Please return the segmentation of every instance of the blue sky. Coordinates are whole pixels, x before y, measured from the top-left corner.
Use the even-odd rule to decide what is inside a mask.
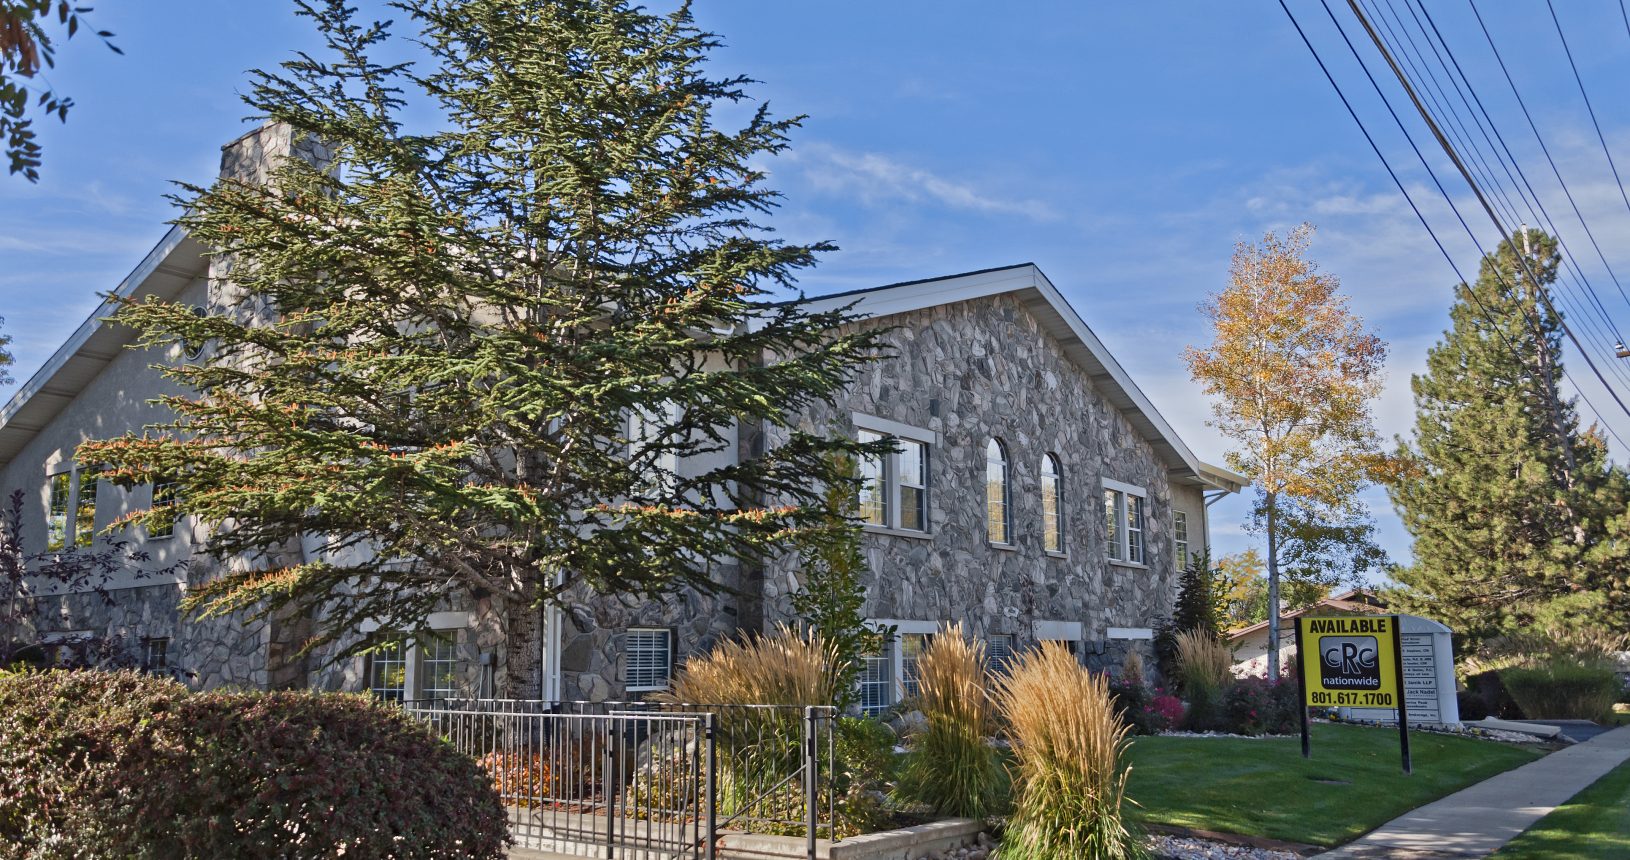
[[[1204,425],[1208,408],[1186,376],[1181,351],[1208,335],[1195,305],[1224,285],[1232,245],[1307,220],[1319,225],[1313,256],[1342,280],[1354,306],[1391,345],[1388,387],[1377,413],[1388,436],[1410,428],[1409,379],[1446,323],[1452,276],[1274,2],[1025,3],[701,0],[698,21],[728,42],[713,60],[716,72],[750,74],[777,113],[810,115],[789,153],[766,164],[787,199],[773,224],[794,240],[832,239],[842,247],[802,281],[812,294],[1027,261],[1041,265],[1200,457],[1220,462],[1224,443]],[[243,132],[245,69],[273,64],[315,40],[282,0],[102,0],[92,17],[127,53],[119,58],[82,35],[65,47],[50,81],[78,102],[67,125],[45,127],[46,162],[39,185],[0,179],[0,302],[22,379],[28,377],[164,232],[170,179],[206,182],[217,170],[219,145]],[[1484,3],[1480,6],[1570,185],[1615,267],[1630,276],[1630,217],[1596,142],[1543,3]],[[1615,2],[1561,3],[1562,20],[1616,157],[1630,167],[1630,103],[1621,84],[1630,68],[1630,40]],[[1587,246],[1561,217],[1566,208],[1464,2],[1445,0],[1429,7],[1583,263]],[[1477,254],[1430,187],[1315,2],[1291,3],[1328,60],[1465,271],[1475,271]],[[1226,553],[1254,543],[1238,529],[1246,504],[1232,499],[1215,508],[1213,545]],[[1386,546],[1398,560],[1408,559],[1407,540],[1381,493],[1370,493]],[[1596,265],[1585,268],[1616,321],[1630,329],[1630,309]],[[1575,357],[1570,373],[1600,407],[1608,400]],[[1473,221],[1485,243],[1493,235],[1485,220]],[[1614,424],[1630,439],[1630,418]]]

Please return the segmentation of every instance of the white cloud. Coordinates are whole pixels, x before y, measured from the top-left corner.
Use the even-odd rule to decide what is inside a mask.
[[[818,192],[844,195],[873,206],[889,203],[936,203],[954,210],[992,214],[1015,215],[1038,221],[1056,220],[1060,215],[1052,205],[1038,199],[1004,195],[977,187],[970,182],[949,178],[880,153],[851,151],[821,143],[803,143],[781,157],[780,161],[796,165],[802,177]]]

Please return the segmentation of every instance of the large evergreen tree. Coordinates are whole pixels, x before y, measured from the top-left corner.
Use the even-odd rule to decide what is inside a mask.
[[[754,561],[831,530],[823,487],[845,482],[840,458],[881,453],[791,422],[806,404],[837,395],[877,350],[876,336],[848,325],[848,312],[814,313],[771,296],[828,247],[782,243],[754,220],[777,203],[754,161],[782,149],[797,120],[775,120],[760,106],[739,129],[720,129],[714,111],[744,99],[745,78],[709,78],[702,66],[717,39],[695,29],[687,9],[659,17],[617,0],[428,0],[399,6],[417,23],[426,68],[382,63],[404,47],[386,25],[361,23],[342,0],[298,4],[327,42],[326,56],[299,55],[276,71],[257,72],[246,100],[256,112],[321,142],[333,165],[287,159],[267,186],[225,179],[208,188],[187,186],[178,223],[215,253],[227,255],[241,302],[200,315],[178,303],[130,302],[118,314],[144,345],[205,344],[205,358],[165,370],[194,394],[165,399],[179,417],[158,432],[84,446],[79,454],[127,481],[174,480],[176,508],[214,526],[207,549],[219,558],[252,560],[187,595],[189,608],[320,620],[307,646],[342,637],[366,621],[406,631],[446,602],[479,598],[522,619],[579,582],[603,593],[657,596],[679,587],[719,588],[718,562]],[[755,452],[734,429],[785,425],[791,441]]]
[[[1554,627],[1603,625],[1625,630],[1630,551],[1626,522],[1630,491],[1624,472],[1608,463],[1605,440],[1594,429],[1580,430],[1573,402],[1559,395],[1562,378],[1560,324],[1538,297],[1555,280],[1559,260],[1553,238],[1536,231],[1512,237],[1482,262],[1477,283],[1458,285],[1450,329],[1429,353],[1427,373],[1412,380],[1417,412],[1414,437],[1402,452],[1413,465],[1389,490],[1413,541],[1414,562],[1394,575],[1405,586],[1396,595],[1399,608],[1441,619],[1470,640],[1535,625]]]

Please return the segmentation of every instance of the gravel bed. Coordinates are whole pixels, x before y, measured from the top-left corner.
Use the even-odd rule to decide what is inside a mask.
[[[1244,858],[1248,860],[1300,860],[1300,856],[1294,852],[1250,847],[1219,842],[1192,837],[1182,837],[1166,835],[1154,835],[1149,837],[1148,844],[1153,856],[1162,860],[1215,860],[1219,858]]]

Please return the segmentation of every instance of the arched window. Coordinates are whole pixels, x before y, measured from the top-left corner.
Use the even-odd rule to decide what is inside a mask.
[[[1010,501],[1009,473],[1007,454],[1000,440],[992,438],[987,447],[987,514],[988,518],[987,535],[990,543],[1011,544]]]
[[[1041,492],[1042,500],[1044,550],[1061,554],[1064,550],[1063,539],[1063,490],[1061,469],[1056,455],[1049,453],[1044,456],[1041,474]]]

